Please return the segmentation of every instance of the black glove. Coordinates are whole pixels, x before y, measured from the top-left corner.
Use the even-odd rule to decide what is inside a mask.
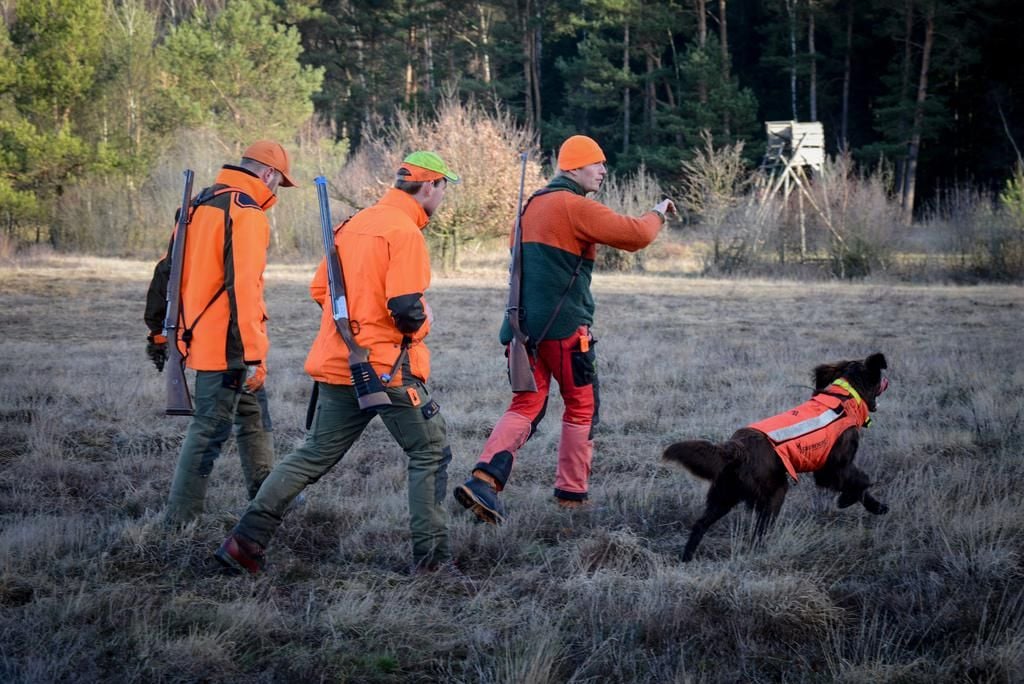
[[[156,333],[150,333],[147,339],[146,353],[154,364],[158,372],[162,372],[167,358],[167,339],[164,335]]]

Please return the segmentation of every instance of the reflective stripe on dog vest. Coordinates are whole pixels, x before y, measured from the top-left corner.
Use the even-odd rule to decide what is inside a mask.
[[[823,392],[815,394],[810,400],[793,409],[747,426],[763,433],[768,437],[790,476],[798,482],[797,472],[810,472],[822,468],[837,438],[850,427],[858,428],[868,424],[869,419],[867,406],[855,389],[845,380],[840,379],[828,386]]]

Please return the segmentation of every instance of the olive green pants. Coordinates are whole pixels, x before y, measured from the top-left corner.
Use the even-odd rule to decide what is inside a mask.
[[[266,391],[262,389],[252,394],[240,390],[245,376],[245,370],[221,372],[199,371],[196,377],[194,399],[195,412],[190,422],[181,449],[170,493],[165,519],[169,524],[185,524],[203,512],[209,477],[225,443],[229,439],[233,426],[243,475],[249,499],[253,498],[273,466],[274,452],[272,426],[267,403]]]
[[[235,528],[235,532],[265,548],[279,526],[290,503],[305,487],[317,481],[340,461],[375,416],[379,415],[386,427],[408,457],[408,495],[413,556],[414,563],[429,565],[450,559],[446,511],[443,504],[447,489],[447,468],[451,458],[444,418],[423,384],[417,382],[404,387],[386,388],[393,405],[380,407],[373,411],[364,411],[359,408],[354,387],[321,383],[314,418],[303,444],[275,466]],[[410,386],[418,396],[420,402],[415,406],[409,394]]]

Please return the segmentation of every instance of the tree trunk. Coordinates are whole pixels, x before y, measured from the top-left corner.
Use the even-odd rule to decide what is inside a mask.
[[[722,69],[722,81],[727,84],[731,77],[731,66],[728,45],[727,15],[726,10],[726,0],[719,0],[719,28],[721,67]],[[726,109],[723,113],[723,131],[727,139],[730,136],[731,120],[729,111]]]
[[[415,75],[413,63],[413,56],[415,51],[416,39],[416,34],[415,27],[410,27],[407,36],[407,45],[404,96],[404,101],[406,106],[410,106],[415,90]]]
[[[789,33],[790,61],[790,79],[791,101],[792,121],[798,121],[797,96],[797,53],[796,30],[797,26],[796,15],[796,0],[785,0],[785,4],[788,17]]]
[[[726,0],[718,0],[719,10],[719,26],[720,54],[722,62],[722,69],[723,79],[727,81],[730,79],[731,67],[729,56],[726,5]]]
[[[530,130],[537,131],[538,123],[535,118],[534,90],[532,81],[534,70],[532,62],[532,57],[534,52],[531,31],[532,0],[526,0],[520,16],[520,34],[522,38],[524,83],[524,114],[527,126]]]
[[[698,27],[698,44],[699,48],[702,52],[705,50],[707,41],[707,15],[706,0],[694,0],[696,14]],[[707,104],[708,100],[708,84],[704,76],[701,76],[697,84],[698,100],[701,104]]]
[[[534,101],[536,126],[535,131],[539,137],[542,121],[541,77],[542,37],[541,10],[538,2],[535,10],[536,14],[535,20],[532,30],[533,39],[532,44],[533,49],[531,62],[532,68],[532,83],[534,94]]]
[[[426,79],[424,89],[425,94],[429,98],[434,89],[434,58],[432,46],[432,38],[431,27],[428,22],[425,27],[423,43],[424,55],[425,62],[424,68]]]
[[[854,14],[854,0],[847,0],[846,45],[844,64],[844,74],[843,78],[840,143],[841,149],[845,151],[849,149],[848,131],[849,111],[849,98],[851,77],[852,55],[853,22]]]
[[[913,217],[917,164],[921,142],[924,113],[924,104],[927,96],[928,78],[931,51],[934,43],[935,0],[927,8],[924,45],[922,52],[921,67],[910,143],[908,147],[906,182],[903,200],[903,220],[906,225],[910,224]]]
[[[524,72],[525,117],[528,128],[534,133],[539,135],[542,115],[540,91],[540,58],[541,50],[540,9],[534,4],[534,0],[526,0],[520,18],[520,23],[523,46],[524,62],[523,66]]]
[[[813,0],[808,0],[808,40],[809,72],[809,120],[813,122],[818,120],[817,111],[817,85],[816,62],[815,31],[815,20]]]
[[[901,82],[899,97],[899,106],[903,106],[909,98],[910,76],[913,55],[912,48],[912,41],[914,0],[905,0],[904,35],[904,51]],[[906,191],[906,159],[905,157],[896,164],[896,175],[895,182],[902,201]],[[909,138],[908,131],[909,123],[902,114],[899,121],[901,141],[906,142]]]
[[[483,3],[479,2],[477,5],[480,23],[480,43],[482,47],[482,56],[481,61],[482,79],[484,83],[489,85],[491,81],[490,40],[490,26],[491,16],[490,12],[486,10]]]
[[[656,87],[653,75],[656,69],[660,67],[660,58],[656,61],[654,54],[654,47],[649,45],[645,48],[646,62],[646,72],[645,89],[644,110],[645,138],[648,143],[653,141],[656,124],[656,110],[657,106],[656,97]]]
[[[630,128],[631,124],[630,117],[630,87],[628,83],[630,74],[629,67],[630,37],[630,30],[627,23],[624,28],[623,51],[622,73],[625,83],[623,89],[623,136],[622,153],[627,154],[630,143]]]

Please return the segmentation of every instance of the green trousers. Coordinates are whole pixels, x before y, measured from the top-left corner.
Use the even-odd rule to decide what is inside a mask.
[[[213,372],[200,370],[196,377],[194,397],[195,412],[190,422],[181,449],[170,493],[165,519],[170,524],[185,524],[203,512],[209,477],[225,443],[234,429],[243,476],[250,500],[254,497],[272,468],[274,456],[273,434],[266,393],[262,388],[254,394],[241,391],[246,371]]]
[[[380,407],[373,411],[364,411],[359,408],[354,387],[321,383],[314,418],[303,444],[277,464],[265,481],[236,527],[235,532],[265,548],[279,526],[290,503],[307,486],[317,481],[339,461],[377,414],[408,457],[408,492],[413,558],[415,564],[430,565],[450,559],[446,511],[443,504],[447,489],[447,468],[451,458],[444,419],[422,382],[402,387],[386,388],[393,405]]]

